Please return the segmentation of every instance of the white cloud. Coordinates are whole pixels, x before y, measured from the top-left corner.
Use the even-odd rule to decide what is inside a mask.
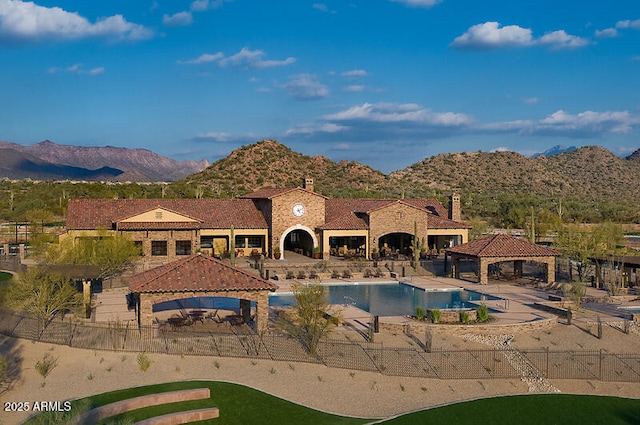
[[[357,77],[363,77],[368,75],[366,70],[357,69],[356,70],[352,70],[343,72],[341,75],[344,77],[348,77],[352,78]]]
[[[147,39],[153,37],[153,31],[141,25],[128,22],[122,15],[115,15],[97,20],[95,23],[91,23],[85,18],[74,12],[69,12],[57,7],[47,7],[39,6],[31,2],[25,2],[18,0],[0,0],[0,43],[21,43],[66,40],[72,40],[88,38],[106,38],[118,41]]]
[[[360,92],[364,90],[365,86],[361,85],[348,85],[350,86],[346,86],[343,90],[346,92]]]
[[[640,19],[638,20],[626,20],[618,21],[616,24],[616,28],[623,29],[629,29],[627,28],[636,29],[640,29]]]
[[[618,36],[618,32],[616,28],[607,28],[603,30],[596,30],[595,32],[595,36],[599,38],[614,38]]]
[[[203,54],[197,58],[195,59],[184,61],[178,61],[179,63],[184,64],[200,64],[218,61],[224,57],[224,54],[220,52],[213,54]]]
[[[217,63],[220,67],[225,67],[230,66],[236,68],[264,68],[284,66],[294,63],[296,59],[292,57],[287,58],[283,60],[262,60],[266,53],[260,50],[251,50],[245,47],[239,52],[227,58],[222,52],[211,54],[203,54],[197,58],[185,61],[178,61],[178,63],[185,64],[200,64],[213,62]]]
[[[316,123],[314,124],[306,124],[294,127],[294,128],[287,130],[285,134],[288,136],[293,135],[306,135],[310,134],[323,133],[327,134],[340,132],[348,127],[332,123]]]
[[[172,15],[163,15],[162,21],[164,25],[169,26],[190,26],[193,22],[193,17],[191,13],[187,11],[183,11]]]
[[[635,126],[640,125],[640,117],[634,117],[627,111],[609,111],[601,112],[587,111],[574,115],[568,114],[562,110],[559,110],[539,121],[536,127],[536,131],[551,131],[571,134],[572,133],[581,134],[585,133],[594,134],[600,134],[609,132],[614,133],[628,133]]]
[[[453,47],[470,48],[479,48],[483,49],[492,48],[515,47],[528,46],[533,44],[532,31],[515,25],[500,27],[498,22],[487,22],[475,25],[469,28],[467,32],[455,38],[452,44]]]
[[[222,7],[226,3],[234,0],[194,0],[190,6],[190,10],[196,12],[202,12],[207,10],[218,9]]]
[[[299,100],[314,100],[323,98],[329,95],[329,91],[327,87],[318,81],[315,76],[308,74],[301,74],[290,77],[289,81],[285,84],[283,86],[289,96]]]
[[[242,143],[252,143],[256,140],[260,139],[260,137],[252,133],[238,134],[229,133],[225,132],[207,132],[194,135],[190,140],[199,142],[214,143],[220,143],[218,144],[229,143],[233,144]]]
[[[567,34],[564,30],[558,30],[546,34],[538,39],[536,44],[547,45],[554,49],[569,49],[581,47],[585,46],[589,44],[588,40],[580,37]]]
[[[640,55],[635,55],[631,57],[631,60],[635,62],[640,61]]]
[[[443,0],[390,0],[393,2],[404,4],[410,7],[429,8],[441,2]]]
[[[501,152],[509,152],[512,150],[506,147],[501,146],[496,148],[495,148],[489,151],[490,153]]]
[[[315,9],[326,13],[336,14],[337,12],[334,10],[329,9],[327,5],[323,3],[315,3],[311,6]]]
[[[53,74],[62,72],[75,74],[80,75],[85,75],[94,76],[103,74],[105,71],[105,67],[98,67],[87,70],[84,68],[82,64],[75,64],[65,68],[51,67],[46,73]]]
[[[569,114],[561,109],[537,121],[524,120],[490,123],[477,126],[477,131],[491,133],[508,133],[524,135],[553,136],[562,136],[572,138],[587,138],[598,137],[607,133],[628,133],[635,127],[640,126],[640,117],[633,115],[627,111],[606,111],[602,112],[586,111],[576,114]]]
[[[526,98],[523,98],[522,101],[527,104],[535,104],[539,102],[539,99],[536,97],[530,97]]]
[[[464,114],[448,112],[440,113],[436,113],[414,104],[380,103],[375,104],[365,103],[361,105],[352,107],[344,111],[325,116],[324,119],[328,121],[364,121],[382,123],[410,123],[433,126],[440,126],[444,127],[470,125],[473,120],[468,116]]]
[[[467,49],[476,49],[480,50],[523,47],[528,47],[538,45],[544,45],[556,49],[581,47],[589,44],[589,41],[583,38],[567,34],[564,30],[555,31],[548,33],[537,39],[533,37],[531,29],[525,28],[515,25],[503,26],[502,28],[498,22],[487,22],[472,26],[463,34],[455,38],[451,45],[453,47]]]

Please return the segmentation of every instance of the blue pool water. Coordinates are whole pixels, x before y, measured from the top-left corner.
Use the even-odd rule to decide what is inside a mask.
[[[416,308],[421,307],[426,310],[436,308],[442,309],[449,308],[475,308],[485,300],[495,300],[500,298],[486,295],[471,291],[459,290],[431,290],[427,291],[406,284],[394,282],[392,283],[327,285],[330,304],[351,305],[375,315],[382,316],[403,316],[415,314]],[[269,295],[269,306],[290,306],[295,304],[293,293]]]

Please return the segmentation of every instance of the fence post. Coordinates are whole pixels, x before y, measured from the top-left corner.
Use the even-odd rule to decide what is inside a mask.
[[[603,379],[603,351],[602,347],[599,351],[599,380],[602,381]]]
[[[545,378],[548,379],[550,378],[549,373],[549,347],[547,346],[545,350],[546,352],[546,369]]]

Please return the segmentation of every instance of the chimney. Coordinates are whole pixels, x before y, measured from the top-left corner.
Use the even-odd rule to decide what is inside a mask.
[[[305,177],[303,183],[303,188],[312,192],[314,191],[314,180],[313,178]]]
[[[449,199],[448,214],[448,218],[453,221],[460,222],[461,220],[460,198],[459,194],[454,193],[450,195]]]

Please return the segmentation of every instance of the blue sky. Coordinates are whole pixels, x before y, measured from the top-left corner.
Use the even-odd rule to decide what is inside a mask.
[[[365,0],[316,1],[296,0],[179,0],[37,1],[0,0],[0,139],[27,145],[48,139],[60,144],[145,148],[176,159],[219,159],[239,146],[273,138],[304,154],[359,161],[388,173],[442,152],[512,150],[529,155],[556,145],[601,145],[624,157],[640,147],[640,3],[636,0],[589,1]]]

